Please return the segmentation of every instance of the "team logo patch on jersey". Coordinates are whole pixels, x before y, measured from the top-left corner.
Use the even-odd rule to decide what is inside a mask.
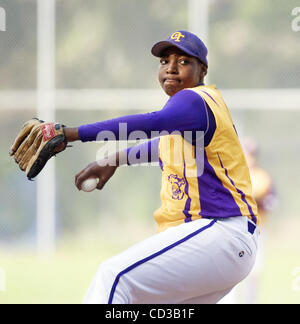
[[[172,188],[172,199],[177,200],[182,200],[184,196],[185,193],[184,193],[183,189],[186,184],[186,180],[184,178],[180,178],[176,175],[172,174],[168,176],[168,179],[171,184]]]
[[[179,32],[176,32],[172,34],[170,38],[173,40],[175,40],[175,42],[180,42],[182,37],[183,39],[185,36]]]

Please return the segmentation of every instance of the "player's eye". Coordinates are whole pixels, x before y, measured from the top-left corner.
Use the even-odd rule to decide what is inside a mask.
[[[160,64],[163,65],[167,64],[167,59],[163,58],[160,59]]]
[[[190,63],[190,61],[189,60],[185,58],[181,58],[179,61],[180,64],[185,65]]]

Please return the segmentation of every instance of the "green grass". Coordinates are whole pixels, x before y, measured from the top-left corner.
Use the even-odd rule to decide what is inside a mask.
[[[63,248],[57,252],[57,256],[44,259],[40,259],[35,255],[27,253],[9,255],[1,253],[1,265],[6,273],[6,292],[0,294],[0,303],[80,303],[95,273],[100,262],[110,254],[103,251],[96,253],[95,251],[91,252],[71,251]]]
[[[96,272],[101,261],[120,252],[150,234],[150,230],[146,232],[139,224],[135,224],[136,226],[134,233],[130,233],[130,224],[124,224],[117,227],[111,221],[111,227],[101,233],[92,230],[76,235],[70,236],[66,235],[63,240],[58,242],[55,255],[51,257],[39,257],[33,252],[14,250],[6,250],[0,247],[0,269],[4,269],[6,276],[6,292],[0,291],[0,304],[48,304],[59,303],[76,304],[81,303],[84,296]],[[128,236],[123,234],[128,232]]]
[[[6,272],[6,292],[0,291],[0,304],[14,303],[19,304],[45,303],[49,304],[58,303],[76,304],[81,302],[94,276],[101,261],[121,251],[135,242],[148,235],[147,231],[136,231],[134,236],[126,229],[121,230],[117,235],[116,231],[103,233],[101,236],[87,233],[83,236],[66,238],[58,244],[55,256],[43,259],[39,258],[32,252],[15,251],[0,249],[0,267]],[[300,247],[297,232],[299,228],[299,222],[292,224],[283,230],[275,228],[269,237],[266,248],[264,265],[258,299],[258,303],[300,303],[300,272],[293,274],[294,270],[300,267]]]
[[[5,270],[6,276],[6,292],[0,292],[0,303],[81,303],[82,300],[101,261],[118,252],[117,247],[109,246],[109,252],[103,241],[92,242],[99,247],[88,250],[79,246],[75,243],[73,247],[69,246],[69,242],[64,246],[60,247],[54,257],[40,258],[32,253],[0,253],[0,266]]]
[[[262,280],[262,291],[259,300],[262,303],[275,304],[300,303],[300,284],[298,283],[300,279],[300,273],[294,275],[293,271],[300,266],[300,259],[299,250],[293,250],[278,248],[278,249],[269,251],[269,255],[266,261],[266,266],[263,273]],[[294,288],[295,285],[297,289]]]

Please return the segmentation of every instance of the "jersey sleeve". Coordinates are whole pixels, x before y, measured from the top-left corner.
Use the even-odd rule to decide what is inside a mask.
[[[159,162],[159,142],[160,138],[156,138],[138,145],[133,146],[127,149],[127,165],[135,165],[139,164],[148,163]]]
[[[202,131],[207,132],[209,123],[208,118],[207,107],[203,98],[193,91],[185,89],[180,91],[169,99],[165,105],[161,110],[149,113],[129,115],[113,119],[80,126],[78,130],[80,139],[83,142],[99,140],[99,134],[107,134],[108,131],[111,136],[104,137],[107,140],[128,140],[130,135],[134,132],[140,131],[139,138],[148,139],[167,134],[158,134],[165,131],[169,134],[175,131],[183,132],[186,131]]]

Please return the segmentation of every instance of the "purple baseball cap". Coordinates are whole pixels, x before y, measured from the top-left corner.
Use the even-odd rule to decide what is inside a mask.
[[[208,52],[206,47],[202,41],[194,34],[187,31],[182,31],[182,30],[174,33],[165,40],[157,43],[152,47],[151,53],[157,57],[161,57],[164,50],[172,46],[174,46],[180,49],[184,52],[191,56],[198,58],[202,63],[208,66],[207,57]]]

